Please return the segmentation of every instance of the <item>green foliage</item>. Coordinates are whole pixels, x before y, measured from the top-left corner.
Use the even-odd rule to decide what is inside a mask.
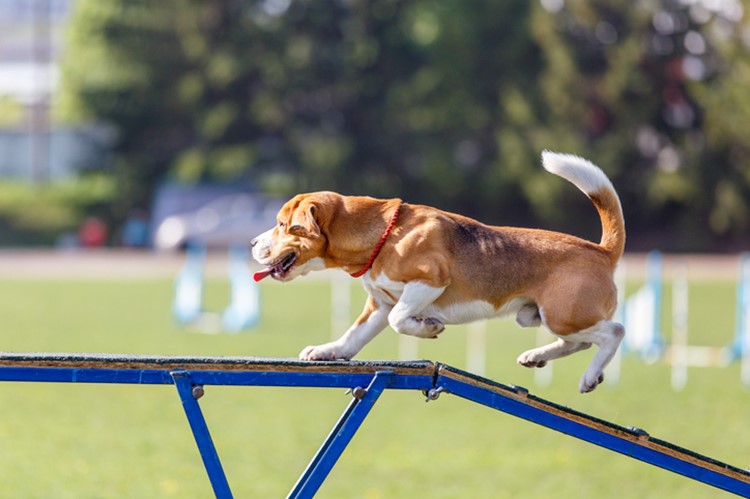
[[[539,41],[549,56],[547,79],[542,82],[558,124],[572,118],[579,126],[570,145],[594,159],[613,175],[622,197],[628,223],[639,238],[674,249],[721,249],[726,242],[743,240],[750,223],[747,200],[750,186],[740,173],[747,170],[743,142],[735,133],[750,121],[748,96],[740,90],[748,58],[742,12],[727,6],[709,11],[702,1],[690,6],[665,1],[650,3],[569,1],[554,17],[542,13],[533,26]]]
[[[113,178],[99,174],[92,174],[54,184],[35,186],[20,182],[0,181],[0,245],[4,246],[31,243],[49,245],[62,233],[76,229],[86,214],[103,213],[114,198],[116,190]]]
[[[158,3],[124,0],[78,0],[72,22],[64,71],[64,106],[69,115],[113,124],[119,133],[114,158],[119,186],[115,215],[122,217],[134,205],[147,206],[153,185],[169,175],[190,183],[208,179],[252,183],[282,195],[319,188],[423,202],[475,216],[492,223],[542,225],[596,238],[599,229],[590,206],[575,190],[539,170],[539,152],[544,149],[574,152],[592,159],[610,173],[622,197],[631,237],[637,247],[654,244],[665,248],[718,249],[745,241],[750,224],[750,161],[743,133],[750,121],[750,99],[745,92],[750,74],[745,15],[727,4],[611,1],[490,2],[373,0],[300,2],[165,0]]]

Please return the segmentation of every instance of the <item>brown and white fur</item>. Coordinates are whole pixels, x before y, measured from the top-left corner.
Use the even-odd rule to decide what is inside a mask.
[[[267,268],[259,278],[269,275],[284,282],[314,270],[337,267],[353,273],[365,266],[399,205],[400,209],[396,223],[371,268],[363,275],[363,284],[369,296],[362,314],[337,341],[305,348],[298,357],[304,360],[350,359],[389,324],[398,333],[434,339],[446,326],[513,314],[521,327],[544,326],[558,338],[553,343],[521,353],[517,363],[527,367],[542,367],[550,361],[597,345],[598,349],[580,381],[580,392],[591,392],[604,380],[603,370],[615,354],[624,334],[623,326],[612,321],[617,295],[612,274],[625,246],[625,228],[620,201],[609,179],[598,167],[578,156],[543,152],[543,168],[570,181],[589,197],[600,215],[603,232],[599,245],[567,234],[534,229],[488,226],[469,218],[428,207],[366,197],[350,197],[331,192],[301,194],[288,201],[278,213],[276,226],[253,240],[253,257]]]

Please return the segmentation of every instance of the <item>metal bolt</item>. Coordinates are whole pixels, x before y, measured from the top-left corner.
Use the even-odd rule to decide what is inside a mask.
[[[359,386],[352,389],[352,396],[357,399],[362,399],[368,391],[364,388]]]
[[[426,392],[426,402],[437,400],[442,392],[444,391],[444,389],[441,385],[441,387],[432,388]]]
[[[634,426],[630,426],[626,428],[631,431],[636,435],[639,440],[647,440],[650,438],[650,434],[645,430]]]
[[[204,391],[203,385],[197,385],[192,388],[192,394],[195,399],[199,399],[203,396],[205,392]]]
[[[510,388],[514,390],[517,394],[523,397],[528,397],[529,393],[529,390],[521,386],[515,385],[510,385]]]

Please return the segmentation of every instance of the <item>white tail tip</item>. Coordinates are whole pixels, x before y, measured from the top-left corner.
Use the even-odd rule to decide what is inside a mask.
[[[542,163],[544,168],[551,173],[555,174],[569,181],[575,185],[586,194],[591,194],[599,191],[603,189],[612,189],[612,185],[610,181],[600,168],[589,161],[576,155],[551,152],[546,150],[542,152]]]

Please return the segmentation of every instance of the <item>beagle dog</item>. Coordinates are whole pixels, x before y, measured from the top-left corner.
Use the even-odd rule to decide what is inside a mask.
[[[581,157],[545,151],[542,156],[543,168],[573,183],[590,198],[600,216],[603,236],[598,244],[563,233],[533,229],[489,226],[466,217],[425,206],[408,204],[396,199],[344,196],[330,191],[296,195],[280,209],[276,226],[252,240],[253,257],[266,268],[254,274],[256,282],[268,276],[284,282],[316,270],[338,267],[363,280],[368,297],[363,313],[337,341],[305,348],[298,357],[303,360],[350,359],[389,324],[398,333],[433,339],[449,325],[514,314],[520,327],[545,326],[557,339],[553,343],[521,353],[516,362],[526,367],[542,367],[550,361],[589,348],[594,344],[598,347],[578,386],[582,393],[593,391],[604,379],[603,370],[615,354],[624,335],[623,326],[611,320],[616,307],[617,294],[613,279],[614,269],[625,248],[625,225],[619,198],[609,179],[598,167]]]

